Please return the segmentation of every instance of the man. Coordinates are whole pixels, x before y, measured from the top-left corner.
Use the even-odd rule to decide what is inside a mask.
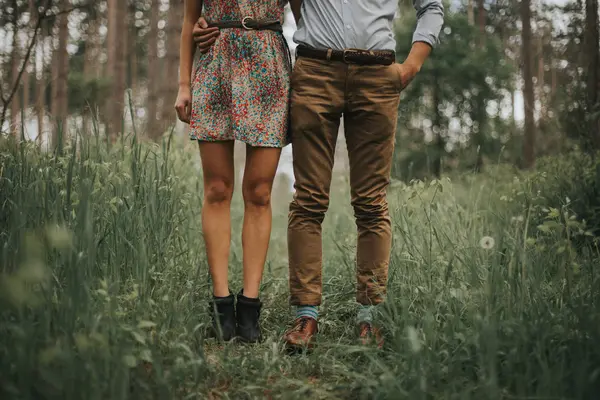
[[[443,6],[440,0],[413,0],[418,22],[413,37],[412,49],[403,63],[395,63],[395,42],[392,23],[398,4],[397,0],[291,0],[291,7],[299,27],[293,38],[298,45],[296,52],[297,59],[292,76],[291,123],[295,195],[290,207],[288,233],[290,303],[296,307],[296,317],[292,327],[283,336],[289,347],[311,347],[318,330],[318,307],[321,303],[322,285],[322,222],[327,211],[335,148],[340,121],[343,117],[350,167],[351,203],[354,209],[358,233],[357,256],[357,301],[359,305],[357,320],[360,340],[364,343],[374,340],[380,347],[383,342],[379,329],[373,326],[374,306],[383,302],[386,292],[392,235],[386,195],[391,169],[400,93],[416,75],[436,44],[443,21]],[[205,49],[214,41],[216,33],[198,28],[197,33],[200,47]]]

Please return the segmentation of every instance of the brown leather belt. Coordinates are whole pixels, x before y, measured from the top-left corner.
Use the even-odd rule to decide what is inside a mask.
[[[208,25],[210,27],[216,27],[220,29],[230,29],[235,28],[247,30],[270,30],[278,32],[283,32],[282,23],[278,20],[257,20],[250,17],[244,17],[243,19],[238,21],[232,20],[233,21],[225,20],[227,21],[209,22]]]
[[[323,60],[343,62],[348,64],[371,65],[390,65],[395,62],[395,52],[390,50],[373,51],[357,49],[335,50],[331,49],[325,50],[311,48],[303,45],[299,45],[296,50],[297,56]]]

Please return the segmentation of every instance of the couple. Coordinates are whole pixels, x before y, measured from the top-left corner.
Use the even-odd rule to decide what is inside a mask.
[[[282,34],[285,0],[185,0],[185,13],[182,31],[179,93],[175,107],[180,120],[191,125],[191,138],[199,143],[204,179],[204,202],[202,210],[202,224],[213,287],[211,306],[213,324],[219,336],[226,341],[236,336],[247,342],[261,341],[259,290],[271,232],[271,190],[282,148],[292,142],[295,192],[289,211],[288,241],[290,302],[296,309],[296,320],[284,336],[285,343],[292,348],[311,346],[315,339],[322,288],[322,251],[321,224],[327,212],[335,146],[340,120],[343,116],[350,164],[351,200],[358,230],[357,267],[358,334],[363,343],[374,341],[381,347],[382,339],[379,329],[373,326],[374,306],[383,302],[386,290],[392,235],[386,195],[391,169],[400,93],[420,69],[436,42],[443,22],[442,0],[413,0],[418,19],[411,51],[403,63],[395,63],[395,43],[392,23],[398,4],[397,0],[289,0],[298,28],[295,34],[297,60],[292,70],[288,47]],[[242,186],[245,209],[242,237],[243,251],[243,289],[235,299],[228,286],[228,262],[231,233],[230,212],[234,178],[234,140],[239,140],[247,144],[246,162]]]

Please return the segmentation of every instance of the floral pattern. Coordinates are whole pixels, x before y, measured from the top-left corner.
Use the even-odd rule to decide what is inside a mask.
[[[285,147],[289,142],[289,107],[291,63],[287,44],[282,33],[266,30],[223,29],[209,52],[204,55],[197,50],[194,62],[192,82],[191,140],[207,141],[239,140],[253,146],[268,147]],[[283,24],[284,6],[282,0],[204,0],[203,14],[207,21],[240,20],[246,16],[256,19],[279,19]]]

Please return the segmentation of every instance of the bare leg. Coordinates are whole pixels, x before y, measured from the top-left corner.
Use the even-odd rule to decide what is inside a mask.
[[[273,183],[282,150],[278,148],[264,148],[247,146],[246,162],[242,188],[245,207],[244,221],[242,234],[243,254],[243,280],[244,296],[251,298],[258,298],[259,290],[267,254],[270,239],[272,219],[271,200],[271,193]]]
[[[213,295],[219,297],[225,297],[229,295],[228,275],[228,266],[231,236],[231,224],[230,209],[234,183],[234,164],[233,159],[234,141],[224,142],[200,142],[199,146],[201,156],[204,180],[204,203],[202,209],[202,226],[206,248],[209,267],[213,285]]]

